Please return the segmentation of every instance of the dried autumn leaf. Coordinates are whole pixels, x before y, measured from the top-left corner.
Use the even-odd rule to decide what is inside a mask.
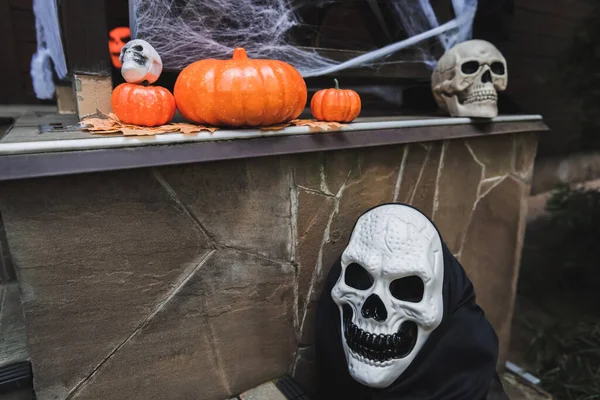
[[[121,132],[125,136],[148,136],[169,133],[181,132],[182,133],[195,133],[205,130],[212,133],[218,129],[218,128],[186,123],[180,123],[170,124],[154,127],[146,127],[135,125],[122,123],[113,113],[105,114],[98,111],[96,113],[83,118],[80,125],[83,130],[98,134]]]
[[[282,130],[289,126],[291,126],[291,123],[286,123],[284,124],[274,125],[270,126],[260,127],[259,129],[262,131],[277,131]]]
[[[309,127],[310,131],[314,132],[333,131],[338,131],[347,125],[336,122],[332,122],[311,120],[293,120],[292,123],[297,126],[305,126]]]
[[[90,131],[91,133],[96,134],[112,134],[121,133],[121,128],[116,128],[114,129],[105,130],[99,131]]]
[[[177,124],[172,124],[177,128],[180,133],[186,134],[197,133],[203,131],[208,131],[212,133],[219,129],[215,127],[209,127],[200,125],[196,125],[187,123],[175,123]]]
[[[138,130],[134,129],[130,129],[124,127],[120,130],[124,137],[125,136],[153,136],[157,134],[155,132]]]
[[[98,131],[111,130],[116,127],[119,127],[119,124],[111,120],[106,119],[94,118],[89,118],[83,120],[81,124],[83,125],[84,129],[91,131]]]
[[[123,127],[122,126],[121,131],[124,136],[154,136],[161,133],[167,133],[165,132],[159,132],[143,129],[132,129],[127,127]]]

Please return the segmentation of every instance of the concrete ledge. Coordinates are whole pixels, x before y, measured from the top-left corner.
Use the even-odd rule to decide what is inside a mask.
[[[17,120],[15,126],[0,142],[0,180],[8,180],[38,177],[191,163],[301,153],[372,147],[527,132],[538,132],[547,130],[539,115],[502,116],[485,123],[467,118],[407,117],[384,120],[376,118],[366,118],[344,127],[341,131],[314,133],[307,127],[289,127],[279,131],[241,130],[220,130],[212,134],[205,132],[190,135],[178,134],[166,134],[149,137],[130,137],[114,136],[100,137],[79,131],[73,131],[40,135],[38,125],[52,123],[47,115],[37,121],[29,117],[26,122]]]

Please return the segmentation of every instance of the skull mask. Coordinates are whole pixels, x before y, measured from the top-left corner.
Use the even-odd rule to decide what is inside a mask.
[[[147,42],[143,40],[137,39],[129,41],[121,50],[120,59],[122,64],[121,73],[125,80],[130,83],[141,83],[146,82],[150,84],[155,83],[162,71],[162,61],[159,55],[153,47]]]
[[[482,40],[470,40],[457,45],[444,54],[439,61],[432,75],[432,86],[433,94],[439,106],[448,111],[451,116],[490,118],[496,117],[498,113],[497,104],[497,92],[505,90],[507,86],[507,72],[506,61],[498,49],[490,43]]]
[[[412,362],[433,330],[437,328],[443,317],[443,257],[441,239],[433,224],[420,212],[410,207],[396,204],[378,206],[361,216],[357,222],[348,245],[342,254],[341,261],[342,272],[331,292],[331,297],[339,308],[341,317],[342,342],[350,375],[357,381],[364,385],[377,388],[385,388],[394,382]]]
[[[109,36],[109,49],[112,63],[115,68],[121,68],[121,63],[119,59],[121,50],[126,43],[130,40],[130,28],[126,27],[117,27],[110,31]]]

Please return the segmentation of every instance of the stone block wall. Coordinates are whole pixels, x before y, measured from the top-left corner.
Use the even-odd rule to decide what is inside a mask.
[[[479,301],[499,334],[504,355],[508,341],[525,214],[524,197],[529,189],[536,144],[535,134],[519,134],[319,153],[315,153],[7,182],[0,184],[0,208],[12,258],[20,283],[38,399],[146,399],[185,398],[221,400],[290,371],[310,391],[313,358],[314,316],[323,280],[335,259],[341,254],[356,218],[367,209],[383,202],[402,201],[420,208],[436,222],[451,250],[458,256],[474,283]]]

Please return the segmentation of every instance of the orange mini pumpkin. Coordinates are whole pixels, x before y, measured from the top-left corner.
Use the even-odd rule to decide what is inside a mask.
[[[318,121],[337,122],[350,122],[360,115],[361,107],[361,100],[359,95],[355,91],[346,89],[339,89],[339,82],[334,78],[335,88],[319,90],[312,98],[310,108],[312,114]]]
[[[187,119],[197,123],[218,126],[268,126],[288,122],[298,117],[304,109],[307,99],[307,90],[304,80],[298,71],[289,64],[277,60],[249,59],[243,48],[235,48],[232,60],[205,59],[195,62],[184,68],[179,75],[174,87],[174,95],[179,112]]]
[[[175,100],[169,89],[157,86],[146,86],[128,83],[124,83],[117,86],[112,93],[112,107],[113,111],[121,121],[125,123],[149,127],[162,125],[168,123],[174,117],[176,109]]]

